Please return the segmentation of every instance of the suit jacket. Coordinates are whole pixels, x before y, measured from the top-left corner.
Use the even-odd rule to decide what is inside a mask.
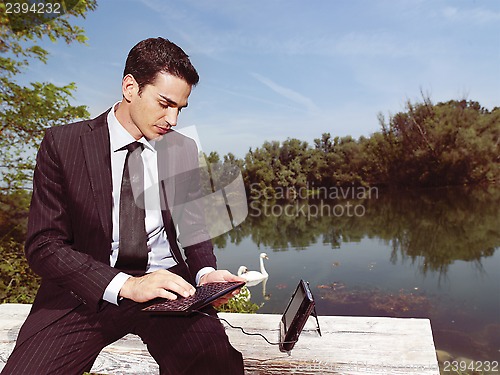
[[[83,303],[97,313],[107,302],[101,300],[105,289],[119,271],[109,265],[112,237],[112,187],[110,145],[106,112],[93,120],[83,121],[47,130],[38,152],[34,178],[33,195],[29,215],[27,239],[25,249],[28,261],[33,270],[42,277],[42,282],[29,315],[19,334],[17,345]],[[202,207],[195,203],[200,196],[197,147],[194,141],[172,130],[157,143],[158,163],[162,215],[171,250],[180,267],[193,276],[202,268],[208,266],[216,268],[216,262],[211,241],[204,227]],[[189,246],[183,246],[184,258],[178,245],[188,240]],[[192,202],[186,207],[182,204],[186,202]]]

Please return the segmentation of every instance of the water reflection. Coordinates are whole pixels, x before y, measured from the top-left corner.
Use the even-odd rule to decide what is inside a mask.
[[[474,261],[480,264],[482,258],[492,256],[496,248],[500,246],[500,217],[498,207],[500,195],[498,189],[489,191],[478,189],[463,190],[453,189],[445,189],[417,193],[413,192],[397,197],[387,197],[381,200],[380,204],[370,205],[370,216],[378,218],[380,226],[374,226],[370,233],[388,241],[392,247],[391,259],[395,262],[398,257],[410,259],[414,262],[420,256],[424,260],[419,266],[420,271],[425,273],[429,270],[442,272],[446,272],[449,265],[456,260]]]
[[[319,240],[335,249],[347,242],[357,242],[366,237],[383,239],[392,249],[391,261],[395,262],[399,259],[418,263],[418,269],[424,274],[430,270],[446,273],[448,266],[456,260],[475,261],[481,268],[481,258],[492,256],[500,244],[500,216],[498,207],[500,202],[500,189],[459,189],[455,188],[401,192],[382,193],[376,198],[346,202],[330,201],[316,201],[284,203],[274,201],[251,202],[248,217],[240,227],[215,240],[218,248],[226,247],[228,241],[237,244],[249,236],[257,246],[265,246],[277,251],[290,249],[305,249]],[[326,210],[326,206],[334,207],[339,204],[364,207],[364,215],[356,215],[354,208],[351,215],[336,216],[334,209]]]

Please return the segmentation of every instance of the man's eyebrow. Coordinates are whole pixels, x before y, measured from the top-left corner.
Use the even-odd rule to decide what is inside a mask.
[[[175,107],[182,108],[186,108],[188,105],[188,103],[182,106],[179,106],[179,104],[173,100],[164,95],[160,94],[158,94],[160,97],[170,105]]]

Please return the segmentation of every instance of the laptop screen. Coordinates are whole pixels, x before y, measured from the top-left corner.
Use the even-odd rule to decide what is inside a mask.
[[[288,307],[284,313],[285,333],[288,332],[294,319],[297,315],[306,295],[301,285],[299,285],[290,302]]]

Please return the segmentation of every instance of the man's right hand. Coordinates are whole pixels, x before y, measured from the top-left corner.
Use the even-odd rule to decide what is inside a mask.
[[[176,293],[182,296],[187,297],[195,293],[195,288],[180,276],[169,271],[165,270],[159,270],[140,277],[129,277],[120,290],[119,297],[127,298],[139,303],[146,302],[158,297],[173,300],[177,298]]]

